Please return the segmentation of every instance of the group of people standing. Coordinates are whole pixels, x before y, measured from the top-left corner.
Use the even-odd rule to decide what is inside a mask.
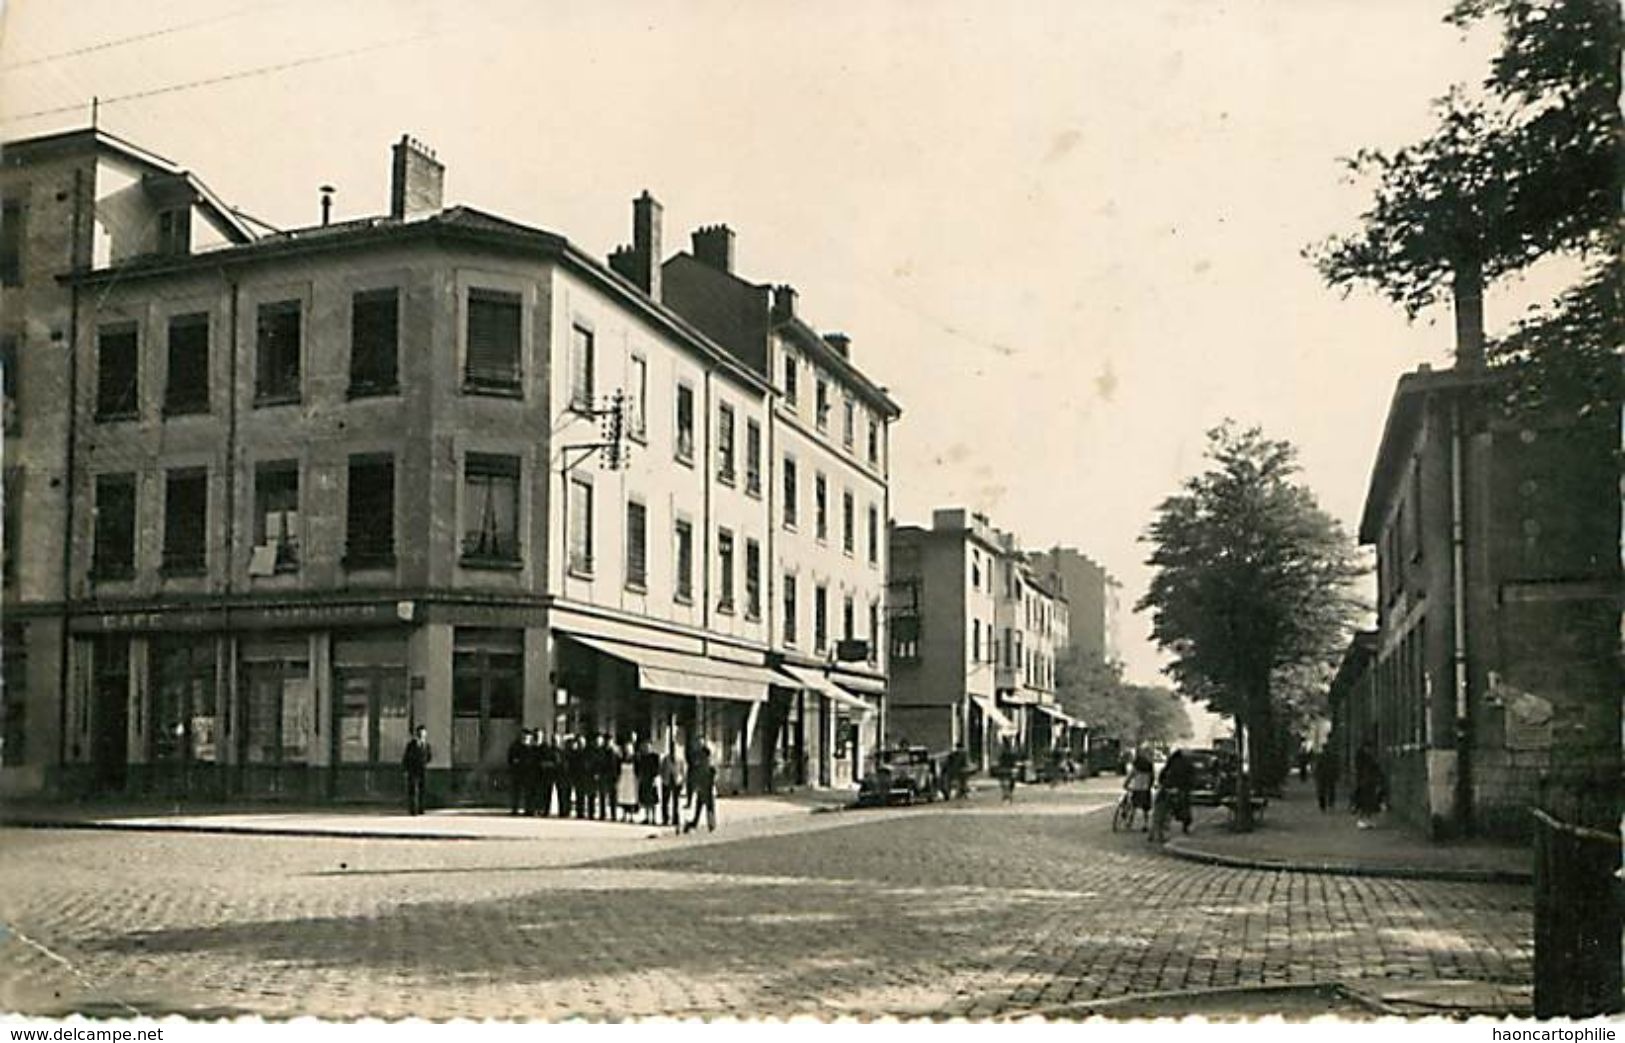
[[[511,814],[534,816],[557,816],[678,827],[688,831],[695,828],[703,812],[710,830],[715,830],[716,771],[708,747],[698,742],[686,755],[674,747],[658,755],[650,743],[633,735],[631,741],[617,745],[609,735],[546,737],[537,729],[525,729],[515,738],[508,751]],[[683,825],[684,797],[693,812],[693,820]]]
[[[1168,819],[1180,821],[1182,832],[1189,833],[1192,823],[1191,792],[1195,785],[1195,767],[1182,749],[1175,749],[1165,762],[1159,775],[1151,758],[1144,751],[1136,752],[1123,786],[1129,795],[1131,811],[1128,822],[1131,829],[1137,814],[1151,842],[1159,843],[1165,840]]]
[[[1356,827],[1363,829],[1372,828],[1374,820],[1388,801],[1387,779],[1373,742],[1367,739],[1355,752],[1351,809],[1356,815]],[[1313,754],[1306,754],[1300,761],[1300,778],[1312,768],[1316,785],[1318,806],[1322,812],[1337,810],[1337,790],[1341,774],[1336,748],[1328,746]]]

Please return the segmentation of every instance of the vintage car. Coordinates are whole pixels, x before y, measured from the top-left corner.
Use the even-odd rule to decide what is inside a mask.
[[[860,781],[858,804],[866,806],[883,806],[893,804],[912,804],[918,801],[933,801],[942,793],[938,759],[924,746],[909,746],[880,751],[876,754],[874,771]]]
[[[1193,786],[1191,792],[1191,803],[1202,805],[1217,806],[1234,785],[1234,776],[1239,769],[1239,758],[1227,751],[1220,749],[1194,749],[1185,751],[1185,755],[1192,765]]]

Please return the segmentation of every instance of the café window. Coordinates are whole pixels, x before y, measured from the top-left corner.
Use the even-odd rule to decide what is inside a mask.
[[[27,650],[23,626],[8,625],[0,638],[0,766],[13,766],[28,763],[27,694]]]
[[[510,564],[520,562],[519,513],[520,462],[516,456],[469,453],[464,462],[464,513],[462,556],[465,564]]]
[[[674,526],[675,547],[674,551],[675,573],[675,582],[674,595],[677,601],[689,604],[693,599],[693,530],[692,523],[685,519],[677,519]]]
[[[207,472],[201,468],[168,472],[166,479],[162,569],[168,575],[193,575],[203,573],[206,563],[207,514]]]
[[[570,373],[569,404],[571,409],[584,414],[593,409],[594,386],[595,348],[593,331],[580,325],[573,325],[570,354]]]
[[[260,304],[257,314],[257,337],[256,404],[290,403],[299,401],[301,393],[302,337],[302,304],[296,300]]]
[[[718,530],[718,568],[719,590],[717,610],[722,613],[732,614],[734,610],[735,582],[735,556],[734,537],[731,530],[723,528]]]
[[[151,705],[148,715],[152,761],[161,764],[213,763],[218,759],[215,644],[212,640],[197,641],[176,637],[162,637],[154,640],[149,660],[151,675]]]
[[[475,288],[469,290],[467,305],[467,346],[465,366],[465,388],[472,391],[519,392],[521,385],[521,297],[517,293]]]
[[[643,591],[647,589],[647,509],[645,504],[636,500],[629,500],[626,509],[626,585],[634,590]]]
[[[17,434],[21,432],[20,402],[19,398],[20,380],[19,370],[20,354],[18,339],[14,336],[0,337],[0,386],[3,390],[3,430],[5,434]]]
[[[353,398],[392,394],[398,391],[398,362],[400,319],[399,291],[394,287],[360,292],[353,295],[351,301],[351,351],[348,395]]]
[[[747,494],[760,497],[762,486],[761,477],[762,447],[762,428],[758,421],[749,418],[746,427],[745,485]]]
[[[593,488],[590,482],[581,477],[572,477],[569,487],[568,551],[567,568],[570,573],[589,578],[593,571]]]
[[[761,554],[759,541],[747,538],[745,545],[745,615],[748,620],[759,620],[761,615]]]
[[[127,579],[134,575],[135,563],[136,477],[132,474],[99,475],[95,482],[93,570],[95,577],[101,579]]]
[[[406,639],[388,634],[335,635],[332,646],[334,684],[332,733],[336,763],[343,765],[399,765],[409,735],[411,711]]]
[[[523,687],[523,631],[458,628],[454,632],[453,657],[453,705],[451,765],[455,767],[498,764],[519,729]]]
[[[690,464],[694,457],[694,391],[692,386],[685,382],[679,382],[676,388],[675,441],[675,454],[678,460]]]
[[[296,462],[284,461],[259,465],[255,472],[255,508],[254,531],[255,546],[250,569],[250,575],[267,575],[277,572],[290,572],[298,570],[300,559],[300,539],[299,470]]]
[[[241,735],[242,760],[250,765],[308,764],[316,732],[316,697],[310,669],[309,639],[301,635],[284,639],[244,642],[242,653],[241,686],[245,702]]]
[[[209,409],[209,362],[210,320],[207,312],[172,316],[168,324],[167,367],[164,408],[165,415],[207,413]]]
[[[347,492],[347,535],[345,565],[352,568],[388,566],[394,564],[395,487],[393,458],[384,455],[362,454],[349,457]]]
[[[98,338],[97,367],[97,420],[129,419],[137,416],[139,405],[139,360],[137,327],[133,322],[100,327]]]

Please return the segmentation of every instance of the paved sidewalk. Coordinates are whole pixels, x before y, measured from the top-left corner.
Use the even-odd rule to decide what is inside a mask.
[[[49,828],[425,840],[585,840],[672,833],[671,827],[652,827],[630,823],[509,815],[505,809],[490,807],[460,807],[436,809],[413,817],[392,806],[190,805],[181,804],[13,803],[0,806],[0,826]],[[722,798],[718,803],[718,817],[725,827],[843,808],[853,803],[855,791],[817,790],[770,796],[757,795]]]
[[[1367,876],[1513,883],[1532,881],[1532,851],[1528,847],[1487,840],[1432,842],[1387,812],[1378,818],[1373,828],[1361,830],[1347,811],[1322,813],[1317,806],[1313,785],[1289,780],[1283,799],[1272,799],[1253,833],[1239,834],[1228,830],[1229,814],[1223,809],[1197,808],[1192,834],[1174,833],[1165,849],[1176,857],[1215,864]]]

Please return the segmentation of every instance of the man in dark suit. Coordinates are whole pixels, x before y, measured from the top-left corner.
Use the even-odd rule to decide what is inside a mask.
[[[550,816],[553,793],[558,783],[560,772],[560,751],[555,739],[550,736],[543,739],[537,750],[538,771],[536,781],[539,811],[542,816]],[[560,801],[560,812],[561,818],[566,812],[565,801]]]
[[[403,752],[402,765],[405,772],[409,815],[420,815],[425,812],[426,769],[432,758],[432,750],[428,742],[426,726],[417,725]]]
[[[507,751],[507,762],[510,786],[510,814],[518,815],[525,800],[525,779],[524,764],[526,756],[525,749],[529,734],[527,731],[521,731],[515,735]]]

